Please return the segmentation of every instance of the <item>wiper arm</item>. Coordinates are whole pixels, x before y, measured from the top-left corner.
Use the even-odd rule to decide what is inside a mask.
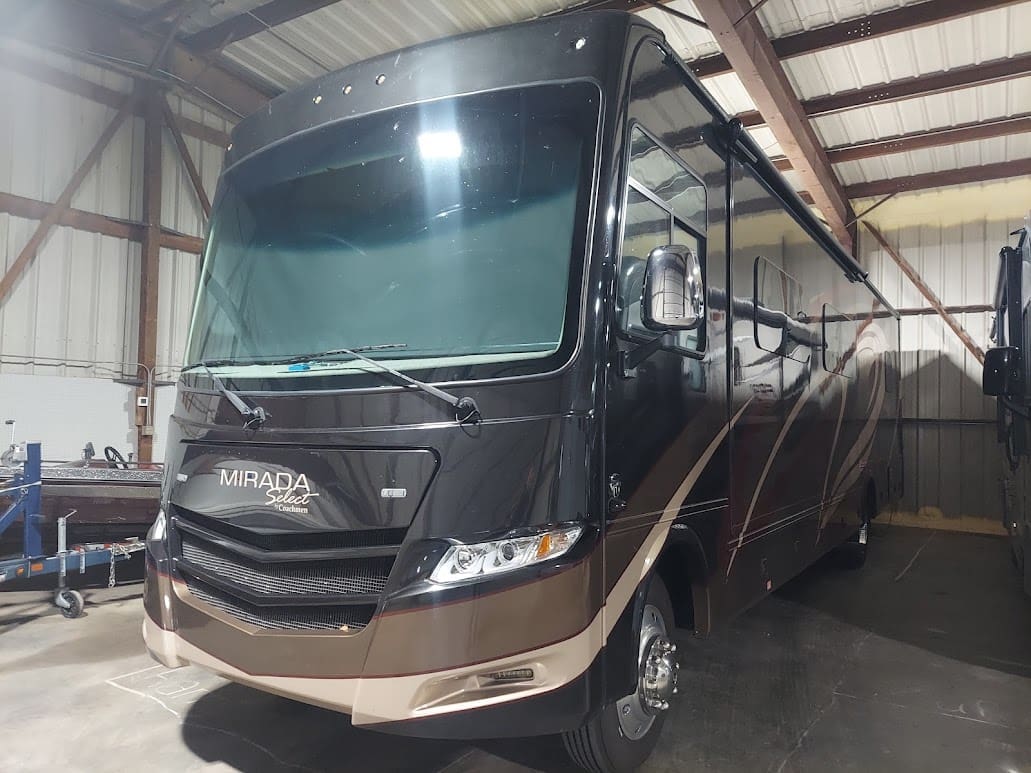
[[[243,417],[245,429],[259,429],[267,420],[269,415],[262,406],[248,406],[240,396],[225,386],[220,377],[211,370],[211,366],[234,364],[232,360],[225,361],[203,361],[192,364],[183,369],[198,367],[205,371],[219,391]]]
[[[308,364],[339,355],[346,355],[370,365],[435,397],[451,405],[455,411],[455,417],[459,424],[476,423],[480,420],[481,416],[477,403],[473,398],[466,396],[461,397],[414,378],[377,360],[365,356],[360,352],[387,349],[405,348],[406,344],[380,344],[382,345],[365,346],[354,349],[340,348],[312,355],[306,355],[282,360],[275,364]]]

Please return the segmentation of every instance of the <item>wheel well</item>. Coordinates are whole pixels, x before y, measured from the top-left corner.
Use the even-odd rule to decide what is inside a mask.
[[[677,541],[668,545],[662,553],[656,566],[656,572],[665,585],[671,600],[674,612],[674,622],[679,629],[696,630],[694,593],[696,583],[704,583],[705,569],[704,555],[699,554],[700,547],[694,545],[688,541]]]

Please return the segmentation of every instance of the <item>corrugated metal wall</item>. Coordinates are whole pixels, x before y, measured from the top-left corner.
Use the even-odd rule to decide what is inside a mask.
[[[36,257],[0,308],[0,381],[8,374],[28,374],[109,380],[122,374],[135,375],[140,264],[139,243],[58,226],[53,229]],[[49,203],[55,200],[115,113],[111,107],[3,69],[0,79],[0,190]],[[132,116],[120,128],[73,199],[72,208],[138,221],[142,215],[143,120]],[[199,256],[161,249],[158,336],[158,378],[182,364]],[[204,235],[203,215],[171,136],[163,133],[162,225],[190,235]],[[0,214],[0,260],[5,268],[13,262],[37,225],[37,221]],[[221,167],[223,148],[187,135],[185,140],[211,197]],[[118,91],[127,92],[132,83],[119,75],[50,55],[45,62]],[[174,113],[227,133],[231,126],[220,117],[173,96],[168,99]],[[55,449],[67,450],[70,440],[55,435],[55,427],[35,429],[22,422],[19,434],[41,438]],[[6,390],[0,418],[32,415],[32,407],[15,404],[20,390]],[[156,451],[161,447],[168,414],[155,417]],[[67,399],[86,401],[90,390],[72,390]],[[132,406],[121,399],[117,412],[129,412]],[[124,450],[124,424],[116,432]]]
[[[901,324],[901,361],[904,464],[904,497],[893,517],[898,521],[948,528],[992,530],[1001,529],[1001,481],[1005,468],[1002,450],[995,438],[995,401],[981,394],[981,365],[937,315],[904,317]],[[1014,241],[1008,234],[1022,223],[1019,215],[987,215],[956,223],[956,212],[946,213],[939,219],[924,219],[923,225],[902,225],[894,218],[880,228],[886,239],[914,266],[947,307],[992,303],[999,248]],[[865,229],[861,231],[861,259],[888,300],[898,308],[928,307],[928,303]],[[988,347],[992,313],[956,314],[958,320],[981,348]]]

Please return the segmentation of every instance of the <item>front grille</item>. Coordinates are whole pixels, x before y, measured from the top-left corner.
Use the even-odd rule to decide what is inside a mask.
[[[367,625],[375,611],[375,605],[336,606],[270,607],[260,607],[243,601],[192,577],[187,576],[187,586],[191,594],[200,600],[242,621],[266,630],[324,630],[357,632]]]
[[[194,597],[246,623],[268,630],[355,631],[365,627],[374,615],[404,536],[405,529],[379,529],[364,535],[361,531],[333,533],[322,542],[317,534],[260,535],[177,507],[171,524],[174,537],[170,540],[175,568]]]
[[[310,596],[330,594],[358,594],[381,593],[394,560],[393,556],[322,561],[260,563],[215,547],[192,534],[181,533],[182,557],[186,562],[247,588],[250,592],[265,595],[295,595]]]

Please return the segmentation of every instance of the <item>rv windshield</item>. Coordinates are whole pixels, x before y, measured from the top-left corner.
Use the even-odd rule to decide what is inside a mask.
[[[213,361],[233,378],[283,379],[369,375],[360,363],[344,360],[314,363],[311,368],[287,368],[273,361],[338,348],[371,347],[369,355],[404,370],[426,370],[435,381],[544,371],[562,363],[575,345],[599,102],[598,88],[586,83],[541,85],[448,99],[347,120],[297,136],[241,161],[225,173],[220,185],[193,318],[187,362]]]

